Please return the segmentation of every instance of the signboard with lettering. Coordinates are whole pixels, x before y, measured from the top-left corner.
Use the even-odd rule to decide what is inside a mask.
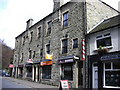
[[[120,59],[120,54],[113,54],[111,55],[106,55],[101,57],[100,60],[113,60]]]
[[[67,88],[67,90],[69,90],[69,87],[68,80],[60,80],[60,87],[63,88]]]

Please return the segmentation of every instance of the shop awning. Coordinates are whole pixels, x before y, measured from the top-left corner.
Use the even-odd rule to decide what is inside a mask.
[[[25,67],[32,67],[32,64],[31,63],[27,63],[26,62]]]
[[[42,61],[33,61],[33,64],[38,64]]]
[[[44,59],[46,60],[42,60],[40,63],[41,66],[50,65],[54,64],[53,63],[53,61],[52,60]]]
[[[58,58],[58,62],[59,64],[66,63],[74,62],[74,59],[79,59],[79,57],[73,56],[65,56],[67,57]]]
[[[17,66],[19,67],[24,67],[24,64],[20,64],[20,65]]]
[[[9,68],[13,68],[14,66],[15,65],[11,64],[10,63]]]

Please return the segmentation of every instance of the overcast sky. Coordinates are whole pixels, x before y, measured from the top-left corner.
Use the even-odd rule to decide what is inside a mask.
[[[34,23],[35,23],[46,16],[53,11],[53,0],[0,0],[0,39],[4,39],[4,42],[9,46],[13,48],[14,48],[15,44],[15,37],[17,36],[24,31],[25,31],[26,27],[26,21],[30,18],[34,19]],[[118,10],[118,3],[120,0],[101,0],[105,2],[113,7]],[[71,0],[64,0],[66,2],[64,3]]]

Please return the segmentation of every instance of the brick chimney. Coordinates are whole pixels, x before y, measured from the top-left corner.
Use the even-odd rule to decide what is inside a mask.
[[[33,23],[33,19],[29,19],[26,23],[27,23],[26,28],[26,30],[30,28],[28,27],[31,27]]]
[[[53,0],[54,4],[53,9],[53,11],[55,11],[60,8],[63,4],[63,0]]]

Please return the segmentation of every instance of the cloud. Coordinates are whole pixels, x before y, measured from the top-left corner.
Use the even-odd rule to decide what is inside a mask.
[[[14,48],[15,41],[15,37],[21,33],[26,29],[26,22],[29,18],[33,18],[35,23],[47,15],[52,12],[52,7],[53,9],[52,5],[54,3],[49,0],[43,0],[45,1],[37,0],[9,0],[9,2],[6,9],[0,12],[0,37],[1,39],[5,39],[5,42],[10,46]]]
[[[26,22],[29,18],[33,18],[34,19],[34,23],[35,23],[43,18],[52,12],[53,8],[53,0],[0,0],[0,3],[3,3],[1,4],[0,5],[2,5],[0,10],[0,38],[3,39],[4,39],[8,46],[12,46],[10,47],[14,48],[15,42],[15,37],[19,35],[21,33],[26,29]],[[118,1],[120,0],[116,0],[113,5],[113,1],[111,4],[110,0],[103,0],[110,4],[108,5],[117,6],[117,4],[115,3]],[[65,3],[71,0],[64,0],[65,2]]]

